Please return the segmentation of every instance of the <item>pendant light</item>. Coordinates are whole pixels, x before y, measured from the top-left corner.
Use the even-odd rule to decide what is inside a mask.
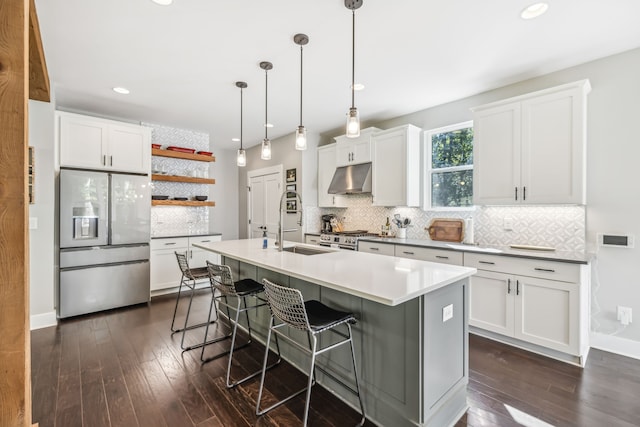
[[[352,11],[352,68],[351,91],[351,106],[347,115],[346,133],[346,137],[351,138],[360,137],[360,126],[359,113],[355,105],[354,98],[355,100],[355,10],[362,6],[363,0],[344,0],[345,7],[346,7]]]
[[[268,138],[268,71],[272,69],[273,67],[272,63],[265,61],[262,62],[260,62],[260,68],[265,70],[265,120],[264,124],[265,128],[265,137],[262,142],[261,151],[261,159],[266,160],[271,160],[271,142]]]
[[[307,44],[309,40],[308,36],[302,33],[294,35],[294,42],[300,46],[300,123],[296,131],[295,140],[295,146],[296,150],[307,150],[307,133],[305,128],[302,123],[303,97],[303,46]]]
[[[242,167],[246,166],[246,152],[243,148],[243,89],[247,88],[247,82],[239,81],[234,84],[240,89],[240,148],[237,152],[237,166]]]

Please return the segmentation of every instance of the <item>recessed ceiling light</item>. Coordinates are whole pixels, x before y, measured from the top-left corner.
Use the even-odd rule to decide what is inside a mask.
[[[542,15],[548,10],[549,6],[548,4],[543,2],[539,2],[531,5],[524,9],[521,13],[521,18],[526,20],[533,19]]]
[[[129,90],[123,87],[116,87],[112,88],[113,91],[120,94],[129,94],[130,92]]]
[[[172,4],[173,0],[151,0],[155,3],[159,5],[166,6]]]
[[[240,140],[240,138],[232,138],[232,142],[239,142]]]
[[[356,91],[360,91],[364,89],[366,87],[362,84],[360,83],[356,83],[353,85],[353,89]]]
[[[264,127],[269,128],[273,128],[274,126],[274,125],[270,123],[266,123],[264,126]]]

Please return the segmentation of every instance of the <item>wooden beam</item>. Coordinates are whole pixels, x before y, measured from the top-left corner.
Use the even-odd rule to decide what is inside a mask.
[[[2,329],[0,336],[0,426],[31,426],[31,386],[28,277],[29,271],[27,179],[28,82],[29,0],[3,0],[0,9],[0,95],[0,323]]]
[[[29,95],[29,99],[46,102],[50,102],[50,84],[41,36],[37,14],[34,2],[34,0],[30,0],[29,5]]]

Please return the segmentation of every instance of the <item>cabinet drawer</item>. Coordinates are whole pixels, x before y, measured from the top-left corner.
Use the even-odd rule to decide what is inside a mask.
[[[500,256],[495,256],[471,253],[464,254],[464,265],[482,270],[499,272],[559,281],[578,283],[580,282],[580,265],[553,261]]]
[[[394,247],[396,245],[391,244],[372,242],[366,242],[358,241],[358,251],[365,252],[374,253],[384,255],[394,256],[395,252]]]
[[[175,250],[184,252],[188,246],[188,237],[181,237],[179,238],[170,238],[152,239],[150,245],[151,250],[170,249],[176,248]]]
[[[189,239],[189,243],[190,245],[197,244],[204,244],[214,242],[221,241],[221,236],[219,235],[211,235],[207,236],[203,236],[191,237]]]
[[[306,235],[305,238],[305,243],[308,244],[312,244],[319,245],[320,243],[320,236],[318,235]]]
[[[395,245],[395,256],[415,259],[434,262],[456,265],[463,265],[463,253],[459,252],[444,250],[429,248],[417,247],[405,245]]]

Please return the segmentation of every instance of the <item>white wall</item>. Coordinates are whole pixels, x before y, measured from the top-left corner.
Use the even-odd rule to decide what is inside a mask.
[[[596,232],[621,232],[633,234],[640,240],[640,184],[636,170],[640,157],[640,132],[634,128],[640,114],[640,48],[546,75],[383,122],[365,123],[385,129],[409,122],[426,130],[473,119],[469,108],[476,106],[570,82],[588,78],[592,86],[592,91],[588,96],[588,143],[586,235],[588,247],[595,250]],[[637,349],[640,341],[640,242],[634,249],[602,248],[597,252],[597,261],[594,265],[592,289],[592,331],[597,334],[611,335],[632,341],[630,346]],[[638,320],[625,328],[615,321],[616,304],[632,307]],[[322,142],[330,143],[328,137]],[[367,114],[363,105],[361,110]],[[640,357],[640,352],[633,356]]]
[[[211,165],[210,170],[210,177],[215,178],[216,182],[211,188],[210,192],[211,196],[211,200],[215,201],[216,206],[211,208],[209,213],[210,231],[222,233],[222,240],[230,240],[238,238],[239,223],[239,192],[236,190],[239,188],[238,177],[236,162],[236,151],[219,149],[212,142],[212,149],[216,157],[216,162]]]
[[[56,321],[56,316],[54,303],[56,251],[55,240],[55,225],[56,221],[55,208],[55,159],[56,153],[54,141],[54,107],[52,103],[46,103],[35,101],[29,101],[29,145],[35,147],[35,203],[29,205],[29,212],[30,222],[37,221],[37,228],[29,229],[30,269],[30,303],[31,329],[54,325]]]

